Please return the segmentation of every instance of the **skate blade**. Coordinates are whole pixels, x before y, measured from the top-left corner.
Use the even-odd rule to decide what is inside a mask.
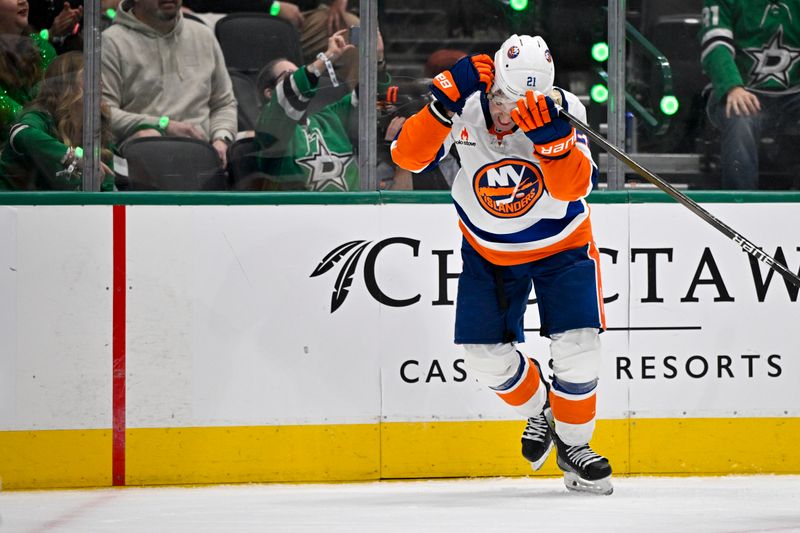
[[[571,491],[579,492],[602,495],[609,495],[613,493],[613,487],[611,483],[611,476],[597,480],[587,480],[580,477],[576,474],[572,472],[564,472],[564,482],[567,489]]]
[[[530,462],[531,466],[534,471],[538,471],[542,466],[545,462],[549,456],[554,446],[554,442],[551,440],[549,446],[540,459],[534,462]]]

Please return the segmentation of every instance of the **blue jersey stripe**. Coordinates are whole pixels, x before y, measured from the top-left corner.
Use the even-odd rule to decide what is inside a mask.
[[[481,229],[471,222],[462,208],[454,201],[460,220],[465,224],[472,234],[485,241],[500,243],[515,244],[529,242],[537,242],[561,233],[576,217],[585,212],[583,201],[574,201],[569,203],[565,216],[560,219],[542,219],[529,227],[518,232],[507,234],[494,234]]]
[[[519,364],[517,369],[514,375],[510,378],[500,385],[495,387],[490,387],[493,391],[503,392],[508,390],[518,383],[522,379],[524,370],[527,368],[523,355],[518,351],[519,359]]]
[[[440,161],[445,155],[444,148],[444,143],[439,149],[434,160],[430,163],[423,169],[417,172],[421,173],[424,172],[429,171],[437,167]]]

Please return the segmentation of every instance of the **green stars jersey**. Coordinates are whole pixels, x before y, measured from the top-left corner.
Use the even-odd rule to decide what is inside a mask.
[[[69,147],[63,144],[58,138],[55,121],[50,114],[40,110],[29,109],[22,112],[10,131],[9,141],[0,154],[0,191],[33,190],[81,190],[82,182],[81,172],[76,168],[70,173],[66,168],[65,156]],[[101,185],[101,191],[114,191],[114,174],[107,174]]]
[[[703,10],[703,26],[700,36],[702,48],[701,57],[704,69],[713,82],[715,96],[721,100],[731,88],[741,85],[759,93],[782,94],[800,91],[800,0],[706,0]]]
[[[270,176],[278,189],[287,189],[332,192],[359,190],[358,164],[352,144],[347,134],[347,124],[351,113],[356,113],[355,98],[352,93],[317,112],[306,116],[305,112],[316,91],[316,84],[312,83],[305,68],[301,67],[291,75],[283,78],[276,86],[271,100],[264,106],[256,126],[256,139],[259,150],[259,168]]]

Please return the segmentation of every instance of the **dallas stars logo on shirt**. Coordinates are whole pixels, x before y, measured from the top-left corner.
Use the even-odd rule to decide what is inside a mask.
[[[789,75],[791,70],[800,58],[800,49],[790,47],[783,43],[783,26],[779,26],[776,32],[767,44],[759,48],[745,48],[744,51],[755,61],[750,71],[751,85],[756,86],[773,79],[784,87],[789,87]]]
[[[323,191],[326,187],[331,186],[342,191],[348,191],[345,175],[347,167],[354,159],[352,152],[340,153],[331,152],[320,133],[315,131],[308,136],[309,146],[316,140],[316,151],[310,151],[308,156],[297,159],[297,163],[310,170],[307,185],[310,191]]]

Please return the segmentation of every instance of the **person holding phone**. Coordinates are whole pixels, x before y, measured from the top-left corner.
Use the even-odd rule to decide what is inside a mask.
[[[300,190],[330,192],[345,192],[359,189],[358,163],[349,126],[358,111],[357,102],[352,91],[316,112],[309,112],[309,107],[317,93],[321,78],[328,77],[328,65],[356,47],[348,41],[349,29],[341,29],[328,39],[328,48],[307,65],[299,67],[284,57],[274,60],[263,67],[256,84],[266,100],[255,129],[255,138],[258,149],[258,169],[268,177],[262,184],[262,190]],[[380,70],[378,76],[379,90],[386,90],[390,80],[385,70]],[[379,45],[377,57],[382,57],[383,51]]]
[[[357,50],[358,42],[352,42],[353,33],[351,28],[359,28],[359,17],[347,10],[348,4],[347,0],[320,0],[319,4],[316,9],[304,13],[305,21],[301,34],[300,40],[304,63],[308,64],[314,60],[320,52],[324,52],[327,48],[327,40],[335,33],[342,30],[348,30],[347,35],[348,43],[355,45],[334,62],[334,67],[337,77],[352,89],[358,84],[358,55]],[[359,37],[358,30],[355,30],[356,41]]]
[[[360,36],[360,26],[350,26],[349,37],[350,43],[357,47],[359,46]]]

